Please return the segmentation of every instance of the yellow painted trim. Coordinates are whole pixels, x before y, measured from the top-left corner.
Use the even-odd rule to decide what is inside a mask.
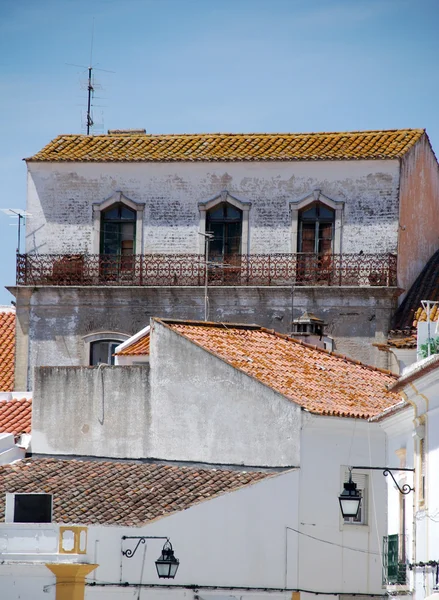
[[[426,405],[425,408],[425,412],[428,412],[429,406],[429,400],[425,394],[419,392],[414,384],[411,382],[409,385],[415,393],[415,394],[424,399]]]
[[[88,529],[87,527],[73,526],[60,526],[59,531],[59,554],[86,554],[87,542],[87,535]],[[74,544],[72,550],[65,550],[62,545],[63,537],[64,532],[68,532],[69,531],[73,532],[74,538]],[[85,548],[82,551],[80,548],[80,538],[82,532],[85,532],[86,538]]]
[[[71,563],[61,564],[49,563],[45,565],[56,577],[56,600],[84,600],[85,590],[85,577],[100,565],[95,564]]]

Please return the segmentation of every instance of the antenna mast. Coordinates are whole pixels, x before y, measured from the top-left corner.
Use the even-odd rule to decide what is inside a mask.
[[[88,70],[88,84],[87,88],[88,92],[87,117],[86,128],[87,126],[87,136],[90,132],[90,128],[94,125],[93,120],[91,114],[91,105],[92,95],[94,91],[92,80],[92,73],[93,67],[89,65]]]

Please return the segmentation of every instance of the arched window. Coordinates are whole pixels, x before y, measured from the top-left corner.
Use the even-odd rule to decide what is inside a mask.
[[[210,233],[214,236],[210,242],[209,249],[209,255],[211,259],[221,261],[226,260],[241,253],[242,223],[242,211],[229,203],[223,202],[215,206],[208,211],[206,217],[206,232]]]
[[[137,216],[135,211],[121,203],[118,203],[101,212],[101,234],[100,253],[106,255],[129,256],[133,255],[135,251],[136,221]]]
[[[320,202],[317,202],[299,212],[298,252],[303,253],[311,253],[321,255],[327,255],[333,253],[334,228],[335,218],[335,211]]]

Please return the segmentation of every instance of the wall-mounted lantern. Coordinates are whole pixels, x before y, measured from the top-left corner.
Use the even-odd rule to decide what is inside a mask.
[[[160,557],[156,561],[156,567],[159,578],[170,578],[174,579],[179,566],[179,560],[175,557],[171,542],[167,540],[164,545]]]
[[[357,485],[352,479],[352,469],[349,469],[349,481],[344,483],[344,488],[339,496],[339,500],[341,512],[344,519],[351,517],[357,517],[361,504],[361,493],[357,489]]]
[[[350,517],[357,517],[361,504],[361,493],[357,490],[357,486],[352,479],[352,469],[365,470],[378,470],[382,471],[384,476],[390,475],[399,492],[404,495],[406,495],[415,489],[406,483],[400,487],[393,474],[392,471],[407,471],[414,472],[414,469],[410,468],[397,468],[393,469],[385,467],[354,466],[349,468],[349,481],[344,483],[344,488],[339,496],[339,500],[341,512],[344,519]]]
[[[145,544],[147,539],[160,539],[165,540],[161,555],[159,557],[155,562],[157,571],[159,578],[170,578],[174,579],[179,566],[179,560],[175,557],[172,545],[169,538],[161,536],[122,536],[122,540],[134,539],[137,540],[137,545],[132,549],[122,550],[122,555],[128,558],[132,558],[135,554],[140,544]]]

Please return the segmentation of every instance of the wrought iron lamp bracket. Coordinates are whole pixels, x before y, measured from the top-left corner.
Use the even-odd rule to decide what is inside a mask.
[[[415,490],[408,483],[404,483],[401,488],[393,475],[393,471],[402,471],[413,472],[416,470],[413,468],[395,468],[381,467],[359,466],[353,466],[349,468],[350,474],[353,469],[364,470],[378,470],[383,472],[383,475],[387,477],[390,474],[391,477],[398,490],[401,494],[406,495]]]
[[[122,540],[126,540],[131,539],[138,540],[136,545],[134,549],[130,549],[122,550],[122,555],[128,558],[132,558],[141,544],[145,544],[147,539],[160,539],[169,542],[169,538],[162,536],[122,536]]]
[[[404,483],[401,488],[393,474],[391,469],[387,469],[383,470],[383,475],[387,477],[389,475],[390,475],[394,483],[401,494],[406,495],[410,493],[410,492],[415,490],[413,489],[415,488],[411,487],[408,483]]]

